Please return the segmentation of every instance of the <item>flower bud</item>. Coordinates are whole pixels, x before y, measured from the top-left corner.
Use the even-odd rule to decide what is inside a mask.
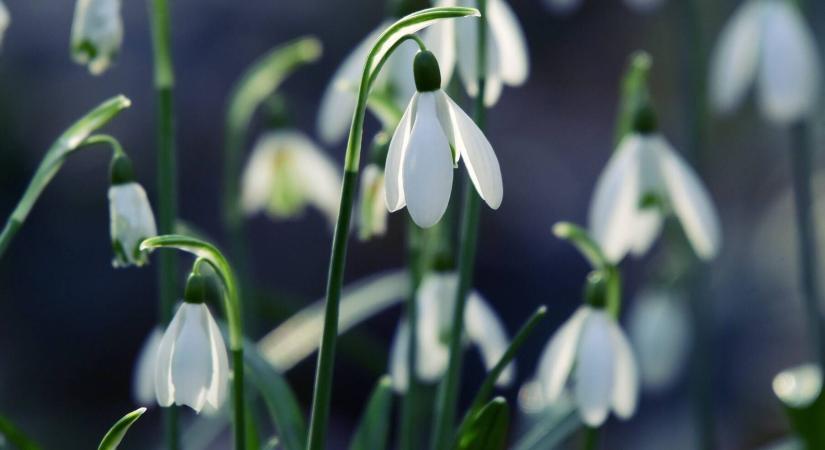
[[[425,92],[436,91],[441,88],[441,76],[437,59],[433,53],[429,51],[421,51],[414,57],[413,70],[417,92]]]
[[[73,60],[79,64],[88,65],[89,72],[95,75],[102,74],[110,65],[115,58],[121,46],[123,38],[123,22],[120,14],[121,6],[121,0],[78,0],[76,6],[72,28],[71,45],[71,52]]]

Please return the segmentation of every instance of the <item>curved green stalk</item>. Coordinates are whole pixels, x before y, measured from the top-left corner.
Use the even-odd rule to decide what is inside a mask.
[[[478,11],[472,8],[450,7],[438,7],[415,12],[399,20],[389,27],[379,36],[366,61],[359,86],[358,97],[347,143],[339,214],[334,234],[327,282],[324,327],[318,358],[308,441],[308,450],[320,450],[325,447],[325,442],[331,394],[334,356],[338,322],[338,308],[343,280],[347,243],[359,169],[365,111],[371,83],[398,42],[410,33],[414,33],[441,19],[479,15]]]
[[[243,333],[241,317],[242,306],[235,275],[224,255],[213,245],[195,238],[179,235],[163,235],[143,240],[139,249],[152,251],[158,248],[173,248],[190,253],[209,262],[213,267],[224,285],[224,308],[229,330],[229,346],[232,354],[233,364],[233,406],[235,422],[235,450],[245,450],[245,419],[243,344]]]
[[[131,426],[136,421],[145,413],[146,409],[144,406],[138,409],[129,413],[117,421],[108,431],[99,444],[98,450],[116,450],[124,438],[126,433]]]
[[[121,95],[109,99],[90,111],[65,131],[51,146],[42,160],[23,195],[9,218],[0,236],[0,259],[2,257],[17,232],[25,221],[40,195],[62,166],[68,156],[76,150],[85,144],[89,135],[106,124],[123,110],[129,107],[131,103],[129,99]]]
[[[464,312],[474,270],[478,235],[481,199],[468,178],[465,178],[464,205],[460,236],[460,245],[458,253],[458,267],[459,277],[454,306],[449,342],[449,360],[446,374],[439,389],[436,405],[434,431],[433,450],[448,450],[452,442],[452,436],[460,387],[460,376],[462,364],[462,353],[461,344],[464,326]],[[487,25],[486,20],[487,0],[477,0],[476,4],[480,13],[480,18],[478,22],[476,67],[478,80],[478,91],[475,98],[474,119],[479,128],[483,131],[486,126],[486,107],[484,103],[485,94],[487,59]]]

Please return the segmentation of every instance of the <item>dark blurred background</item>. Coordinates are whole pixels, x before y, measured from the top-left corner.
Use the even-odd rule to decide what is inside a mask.
[[[578,306],[587,265],[570,246],[552,237],[550,226],[561,219],[584,223],[593,185],[611,152],[619,80],[629,53],[644,48],[654,56],[653,91],[665,134],[678,149],[687,143],[686,84],[691,68],[686,62],[685,0],[670,0],[653,14],[635,14],[620,1],[586,0],[580,10],[564,18],[548,13],[539,0],[511,2],[527,33],[532,67],[528,83],[520,88],[506,88],[502,99],[489,114],[489,136],[501,161],[506,193],[502,207],[496,213],[484,208],[475,284],[505,320],[511,334],[539,304],[549,305],[549,317],[518,358],[519,383],[504,393],[515,399],[519,384],[533,375],[536,359],[552,333]],[[91,449],[113,421],[133,407],[130,392],[133,363],[143,340],[156,321],[156,268],[113,270],[108,232],[108,154],[94,150],[72,157],[41,198],[0,265],[0,411],[48,448]],[[755,448],[787,433],[787,423],[769,385],[776,372],[810,359],[796,288],[794,224],[787,197],[788,177],[787,132],[765,125],[750,106],[733,118],[712,122],[709,144],[702,149],[702,174],[720,210],[725,239],[722,255],[710,265],[707,295],[711,364],[705,376],[712,384],[717,448],[736,449]],[[378,0],[229,1],[222,0],[172,1],[181,217],[225,244],[219,210],[223,116],[230,87],[253,60],[279,43],[303,35],[317,35],[325,45],[321,62],[303,69],[283,86],[297,126],[314,136],[316,106],[332,73],[348,51],[381,21],[386,7]],[[70,61],[68,49],[74,1],[9,0],[11,19],[0,57],[0,217],[9,214],[44,153],[57,135],[80,115],[109,96],[123,92],[134,104],[106,129],[125,145],[151,198],[155,196],[155,107],[146,1],[124,1],[125,42],[115,67],[99,78]],[[323,218],[312,211],[301,220],[275,223],[260,215],[248,221],[254,245],[254,278],[265,292],[277,292],[285,303],[269,305],[274,312],[296,308],[322,297],[331,236]],[[689,369],[672,389],[642,398],[640,412],[629,422],[610,421],[604,449],[696,449]],[[385,353],[365,364],[339,352],[333,408],[334,448],[342,448],[381,369],[387,366]],[[348,281],[404,264],[404,212],[392,216],[387,237],[364,244],[353,240],[348,259]],[[371,338],[382,348],[388,347],[400,312],[397,307],[362,325],[343,341]],[[738,1],[700,0],[702,39],[710,44]],[[155,409],[134,427],[124,448],[155,448],[161,418]],[[626,305],[650,277],[656,257],[626,262]],[[310,402],[315,360],[312,356],[287,374],[306,411]],[[481,368],[474,355],[466,357],[467,386],[479,381]],[[275,327],[281,319],[276,314],[262,319],[267,329]],[[343,145],[326,149],[340,162]]]

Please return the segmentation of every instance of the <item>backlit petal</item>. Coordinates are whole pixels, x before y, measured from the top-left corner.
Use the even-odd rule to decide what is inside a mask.
[[[466,332],[471,342],[475,343],[478,347],[486,368],[490,370],[497,364],[509,346],[509,339],[502,321],[491,307],[477,292],[473,291],[468,298],[465,311],[465,326]],[[497,384],[501,386],[509,385],[515,377],[515,365],[512,361],[501,374],[497,380]]]
[[[413,123],[415,116],[416,106],[418,95],[416,94],[412,98],[403,115],[391,139],[388,151],[385,167],[385,176],[384,181],[386,197],[385,196],[387,209],[391,212],[397,211],[406,205],[402,180],[402,163],[404,155],[408,145]]]
[[[142,406],[151,406],[156,402],[155,377],[157,359],[161,341],[163,334],[161,330],[156,327],[152,331],[143,344],[140,351],[135,368],[133,378],[133,396],[136,403]]]
[[[551,403],[556,401],[563,391],[574,362],[581,329],[584,322],[592,310],[588,307],[580,307],[567,322],[562,325],[554,334],[540,357],[537,372],[537,378],[542,384],[546,401]]]
[[[208,312],[205,305],[185,303],[180,308],[188,310],[183,319],[172,358],[171,373],[175,391],[174,400],[177,405],[187,405],[197,413],[201,411],[206,400],[206,394],[212,375],[212,362],[207,317]]]
[[[177,339],[180,332],[182,322],[185,320],[188,310],[181,305],[172,319],[162,337],[158,350],[156,362],[155,381],[156,396],[159,405],[166,407],[173,404],[176,392],[172,376],[172,360],[176,351]]]
[[[610,326],[611,320],[603,310],[594,310],[587,318],[582,328],[576,355],[575,380],[574,394],[581,418],[586,425],[593,427],[599,427],[606,418],[612,403],[616,368],[616,356]]]
[[[612,406],[615,413],[619,418],[628,419],[635,413],[638,398],[639,382],[638,370],[632,349],[624,333],[615,321],[610,320],[609,325],[611,337],[615,351],[615,375],[612,400]]]
[[[215,321],[208,309],[203,305],[207,319],[211,360],[212,372],[206,396],[206,408],[212,411],[217,411],[223,404],[227,395],[229,375],[229,366],[226,346],[222,334]]]
[[[408,389],[409,369],[408,361],[410,336],[408,323],[406,318],[402,317],[392,342],[390,353],[390,364],[389,371],[392,381],[394,390],[399,393],[403,393]]]
[[[496,44],[498,56],[498,73],[502,81],[512,86],[521,85],[526,81],[529,69],[529,61],[525,36],[517,18],[509,5],[503,0],[489,0],[487,6],[490,31]]]
[[[761,28],[762,0],[748,0],[738,9],[723,29],[711,57],[709,90],[712,103],[715,109],[721,113],[730,113],[740,105],[755,77],[759,58],[759,48],[762,35]]]

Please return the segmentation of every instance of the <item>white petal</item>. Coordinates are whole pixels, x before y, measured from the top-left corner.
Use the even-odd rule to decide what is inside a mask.
[[[413,42],[408,40],[399,45],[388,59],[382,71],[382,74],[386,73],[388,86],[389,91],[393,93],[393,97],[398,108],[402,108],[417,91],[412,68],[415,55],[419,52],[419,47]]]
[[[417,293],[417,374],[422,380],[433,381],[440,379],[448,365],[449,353],[447,338],[451,325],[458,279],[454,273],[433,273],[427,275],[422,281]]]
[[[469,293],[465,311],[465,328],[469,339],[477,345],[487,370],[491,370],[499,361],[509,346],[509,340],[504,325],[495,312],[490,306],[476,291]],[[495,381],[498,386],[506,386],[513,382],[515,375],[515,365],[512,361]]]
[[[721,234],[718,216],[709,194],[698,177],[682,158],[664,142],[660,158],[661,170],[668,192],[670,203],[686,234],[694,250],[699,257],[706,260],[712,259],[717,255],[721,242]]]
[[[344,137],[351,123],[356,101],[356,94],[368,54],[380,34],[389,23],[384,22],[361,41],[342,63],[333,76],[322,97],[319,112],[317,126],[319,135],[324,142],[330,144],[337,142]]]
[[[582,0],[544,0],[543,2],[546,8],[556,13],[562,14],[566,14],[570,13],[576,9],[582,4]]]
[[[410,336],[408,323],[406,318],[402,317],[394,336],[390,352],[390,365],[389,372],[391,377],[394,390],[398,393],[406,392],[408,388],[408,376],[409,372],[408,365],[408,361]]]
[[[636,215],[634,228],[635,232],[631,239],[630,250],[633,255],[640,256],[646,254],[659,235],[664,221],[660,212],[656,209],[639,210]]]
[[[655,9],[665,2],[663,0],[625,0],[626,5],[637,12],[644,13],[650,12]]]
[[[252,151],[242,174],[241,183],[241,206],[245,214],[251,215],[266,208],[272,190],[276,151],[277,147],[266,144],[264,138],[259,138]]]
[[[385,176],[384,180],[386,197],[386,203],[387,209],[391,212],[397,211],[406,205],[402,181],[402,163],[406,149],[407,149],[415,115],[417,100],[419,95],[415,94],[411,99],[391,139],[388,151],[385,167]]]
[[[812,113],[819,101],[820,63],[815,38],[795,5],[787,1],[767,0],[765,5],[762,46],[758,83],[759,103],[762,111],[769,119],[782,124],[798,120]]]
[[[438,91],[436,95],[439,103],[439,119],[443,127],[452,131],[448,134],[454,139],[453,144],[457,152],[462,156],[470,178],[480,196],[491,208],[496,209],[500,206],[503,196],[503,187],[500,167],[495,152],[484,134],[472,120],[443,91]]]
[[[160,406],[167,407],[174,403],[176,391],[172,376],[172,360],[176,350],[177,342],[177,338],[180,332],[181,326],[188,312],[188,308],[184,308],[181,304],[162,337],[157,354],[155,377],[155,385],[157,401]]]
[[[441,73],[442,86],[447,86],[451,79],[456,65],[456,36],[454,20],[445,20],[432,26],[424,32],[424,41],[430,51],[436,56]],[[443,0],[437,2],[438,6],[453,6],[455,2],[451,0]]]
[[[429,92],[419,93],[416,114],[407,149],[403,157],[401,177],[408,210],[413,220],[419,227],[426,228],[433,226],[441,219],[448,205],[452,187],[453,175],[453,165],[448,141],[437,118],[435,102],[435,94]]]
[[[621,260],[636,240],[642,238],[635,238],[637,214],[640,197],[639,183],[640,167],[640,153],[645,140],[637,134],[629,134],[621,142],[598,179],[591,203],[588,216],[589,230],[593,237],[600,245],[606,257],[615,263]]]
[[[512,86],[522,85],[526,80],[529,70],[529,62],[526,41],[523,31],[516,16],[508,4],[503,0],[489,0],[487,6],[490,32],[496,44],[499,70],[498,74],[502,81]]]
[[[612,402],[616,369],[616,357],[610,327],[611,320],[603,310],[594,310],[587,318],[582,328],[576,355],[576,359],[574,396],[583,422],[589,426],[594,427],[600,426],[606,418]]]
[[[139,250],[139,245],[142,240],[157,235],[155,219],[146,193],[142,186],[134,181],[110,186],[108,193],[110,208],[110,234],[112,242],[120,245],[122,254],[117,254],[113,263],[117,268],[132,264],[140,266],[146,262],[145,253]]]
[[[478,24],[474,21],[461,21],[456,23],[457,45],[457,62],[459,74],[469,96],[474,97],[478,94],[478,90],[477,47]],[[500,57],[497,43],[494,39],[488,25],[487,42],[487,64],[486,73],[487,81],[485,87],[485,105],[489,107],[496,103],[500,95],[501,90]]]
[[[123,22],[121,16],[121,0],[77,0],[72,28],[72,56],[75,61],[81,64],[87,64],[90,72],[95,75],[101,74],[108,68],[119,51],[123,38]]]
[[[370,163],[364,168],[361,176],[359,208],[359,238],[362,240],[367,240],[375,236],[381,236],[386,233],[387,223],[387,214],[385,188],[385,179],[383,170],[376,164]]]
[[[133,378],[133,396],[136,403],[142,406],[150,406],[154,404],[156,400],[155,381],[156,364],[161,341],[163,334],[161,330],[155,327],[143,343],[135,366]]]
[[[227,349],[220,330],[208,309],[205,305],[201,305],[205,311],[208,327],[212,374],[206,394],[206,409],[213,411],[217,411],[223,404],[226,399],[229,381],[229,367]]]
[[[175,389],[174,401],[178,405],[187,405],[197,413],[201,411],[206,401],[206,395],[213,373],[210,340],[207,317],[208,312],[205,305],[185,303],[180,307],[188,311],[183,317],[172,358],[171,369],[172,379]]]
[[[759,58],[760,35],[762,5],[761,0],[749,0],[743,4],[725,26],[716,45],[711,58],[710,69],[710,91],[712,104],[719,113],[730,113],[739,106],[755,77]]]
[[[592,310],[588,307],[580,307],[554,334],[539,359],[538,372],[538,378],[544,388],[544,395],[547,402],[555,402],[563,391],[566,382],[572,368],[582,326]]]
[[[2,43],[4,34],[10,23],[10,15],[7,8],[4,3],[0,0],[0,46]]]
[[[342,181],[340,174],[342,170],[337,163],[308,137],[299,131],[291,130],[283,130],[279,132],[292,150],[294,155],[294,165],[292,169],[296,180],[299,184],[298,188],[308,203],[324,214],[332,227],[337,221]]]
[[[609,328],[615,351],[615,376],[612,399],[612,406],[615,413],[619,418],[628,419],[635,413],[638,397],[639,383],[637,366],[632,349],[624,333],[615,321],[609,320]]]

